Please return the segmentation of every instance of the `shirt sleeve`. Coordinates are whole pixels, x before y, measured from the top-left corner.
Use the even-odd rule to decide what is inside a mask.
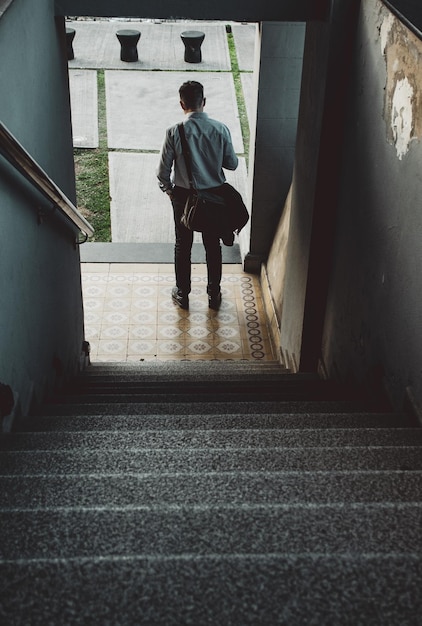
[[[226,126],[226,135],[224,143],[223,168],[230,170],[235,170],[238,165],[238,158],[236,154],[233,146],[230,131]]]
[[[161,149],[159,163],[156,174],[158,179],[161,190],[165,192],[173,187],[173,184],[171,178],[172,167],[175,156],[174,141],[172,129],[168,129]]]

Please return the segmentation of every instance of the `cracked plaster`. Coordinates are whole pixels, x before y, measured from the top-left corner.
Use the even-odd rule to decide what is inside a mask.
[[[380,25],[379,29],[381,52],[385,58],[387,77],[385,95],[384,117],[387,125],[387,136],[389,141],[394,144],[398,158],[402,160],[409,150],[411,142],[422,138],[422,42],[411,32],[380,3]]]

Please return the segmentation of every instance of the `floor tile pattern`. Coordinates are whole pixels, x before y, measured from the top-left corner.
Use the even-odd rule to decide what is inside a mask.
[[[159,264],[103,264],[82,264],[82,276],[85,316],[85,335],[91,345],[91,361],[185,360],[253,360],[274,361],[274,354],[271,345],[258,277],[244,273],[240,265],[227,265],[223,267],[222,293],[223,298],[221,307],[218,312],[209,309],[206,291],[206,265],[197,265],[192,267],[192,288],[189,311],[185,311],[174,305],[171,299],[171,290],[174,285],[173,265]]]

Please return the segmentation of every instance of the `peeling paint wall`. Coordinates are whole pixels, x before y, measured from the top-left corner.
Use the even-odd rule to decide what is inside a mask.
[[[376,382],[387,389],[395,408],[402,410],[408,393],[422,407],[422,64],[422,42],[410,31],[378,0],[365,0],[361,5],[353,71],[350,80],[349,99],[342,157],[342,174],[336,226],[336,241],[325,321],[322,354],[323,363],[330,376],[359,383],[368,386]]]
[[[380,51],[384,58],[386,66],[385,108],[384,113],[388,139],[395,145],[398,158],[402,159],[407,153],[412,139],[422,139],[422,42],[379,2],[379,15]]]

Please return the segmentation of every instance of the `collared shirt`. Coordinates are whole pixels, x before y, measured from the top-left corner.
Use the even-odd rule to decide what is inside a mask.
[[[191,153],[193,186],[198,190],[211,188],[219,186],[226,181],[223,169],[236,170],[238,163],[238,158],[234,150],[229,129],[222,123],[211,118],[205,113],[196,111],[186,114],[183,122],[186,137]],[[157,172],[160,188],[164,191],[171,189],[174,185],[186,188],[190,188],[179,132],[177,124],[167,129],[160,156],[160,160]]]

